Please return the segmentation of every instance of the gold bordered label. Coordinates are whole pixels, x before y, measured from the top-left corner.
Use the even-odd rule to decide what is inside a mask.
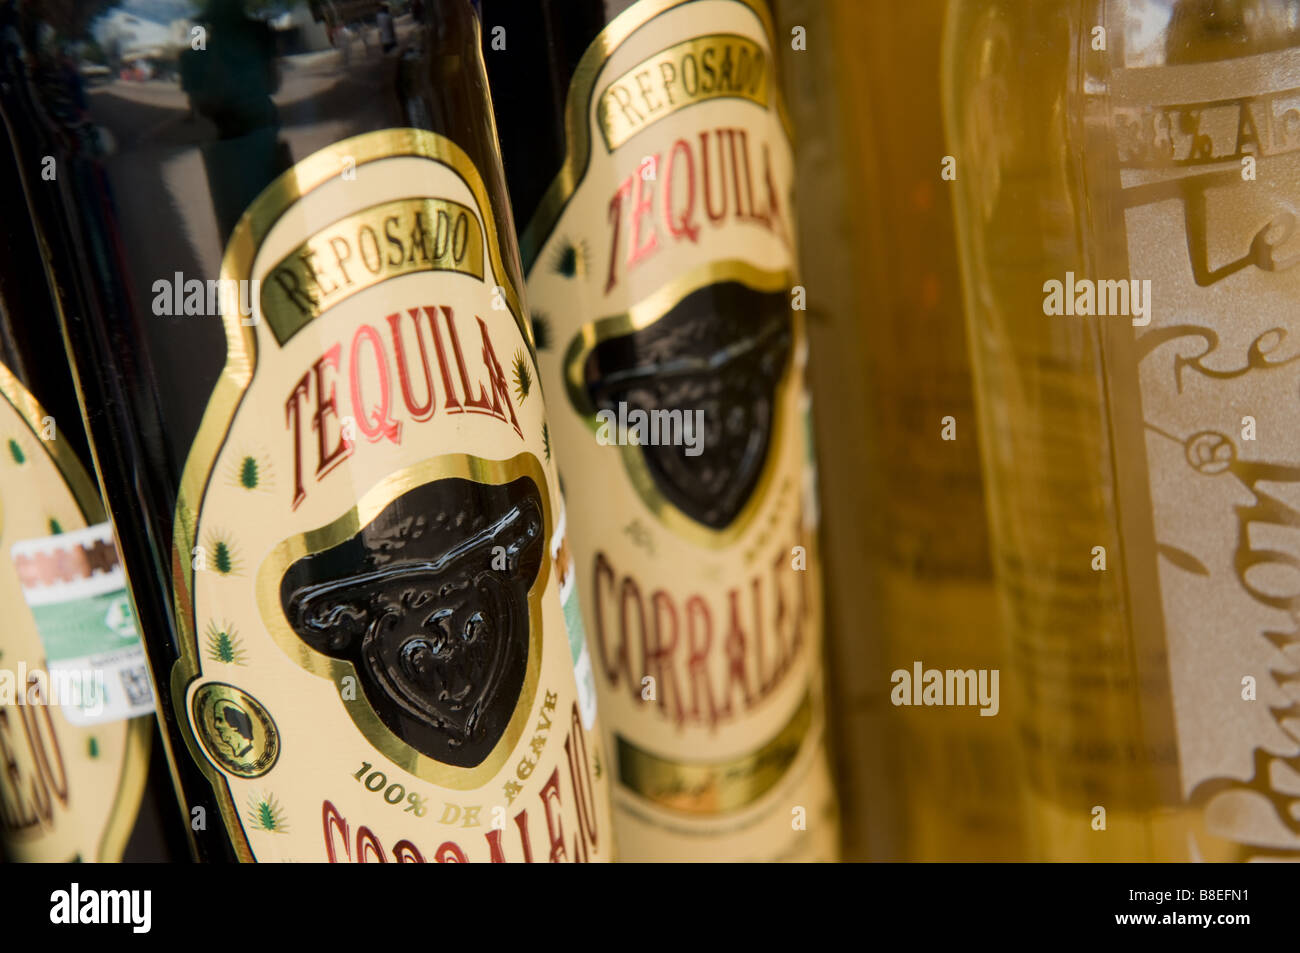
[[[187,464],[177,514],[176,595],[186,639],[170,685],[189,749],[212,782],[232,844],[245,860],[420,861],[607,859],[610,851],[606,782],[594,717],[574,678],[585,645],[567,631],[556,557],[567,550],[555,530],[560,504],[530,336],[496,237],[488,194],[478,170],[455,144],[426,130],[393,129],[344,140],[301,161],[257,198],[233,233],[223,262],[222,281],[251,282],[252,313],[224,312],[229,358]]]
[[[649,125],[693,104],[717,98],[745,98],[763,108],[767,108],[771,72],[764,47],[752,40],[737,35],[713,34],[685,40],[644,60],[610,82],[598,94],[597,119],[607,150],[612,152]]]
[[[54,581],[71,581],[89,571],[89,565],[58,564],[43,545],[22,574],[11,556],[15,545],[30,547],[104,522],[102,505],[89,477],[61,437],[58,426],[7,368],[0,364],[0,602],[6,618],[0,637],[0,828],[9,861],[119,861],[139,811],[146,783],[153,722],[150,716],[105,721],[59,703],[56,690],[68,680],[50,680],[50,658],[24,593],[23,575],[34,589],[46,574]],[[76,642],[75,617],[63,634],[65,643]],[[96,564],[116,565],[116,559],[97,555]],[[144,692],[148,693],[147,675],[141,672]],[[60,607],[51,603],[41,608],[53,612]],[[114,701],[121,685],[112,684]],[[95,710],[106,708],[101,696]]]
[[[610,23],[579,62],[567,99],[568,155],[522,239],[542,375],[553,398],[552,435],[574,506],[569,517],[595,676],[615,767],[620,855],[633,859],[832,858],[837,834],[823,742],[819,583],[813,551],[816,513],[807,437],[802,314],[790,308],[795,266],[792,215],[793,158],[775,78],[771,18],[762,0],[642,0]]]

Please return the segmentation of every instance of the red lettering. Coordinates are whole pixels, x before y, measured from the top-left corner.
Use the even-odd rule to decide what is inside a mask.
[[[608,276],[605,292],[607,294],[613,289],[617,282],[617,267],[621,226],[623,200],[630,196],[636,174],[632,174],[620,186],[610,201],[608,209],[608,218],[612,227]]]
[[[328,397],[324,397],[326,380],[325,367],[338,369],[342,345],[336,343],[313,364],[312,370],[316,387],[316,409],[313,415],[313,429],[317,432],[318,452],[317,481],[353,453],[352,448],[344,439],[341,431],[333,449],[327,451],[327,421],[330,416],[338,417],[334,382],[329,382]]]
[[[653,635],[648,635],[644,642],[644,672],[655,674],[657,683],[657,700],[661,711],[667,713],[680,725],[683,720],[680,692],[677,686],[672,659],[677,644],[677,613],[669,594],[662,589],[652,593],[651,602],[653,624],[650,629]],[[670,699],[673,703],[669,712]]]
[[[482,359],[488,371],[492,400],[491,413],[505,421],[506,416],[502,411],[503,402],[511,423],[517,433],[522,438],[522,431],[517,421],[513,408],[505,375],[492,347],[486,324],[482,318],[477,318],[483,344]]]
[[[630,604],[634,607],[638,626],[638,639],[644,644],[646,633],[646,623],[644,609],[641,599],[639,587],[631,577],[624,577],[620,589],[620,626],[625,642],[629,632],[628,619]],[[640,698],[638,682],[631,677],[629,672],[628,682],[633,698]]]
[[[657,708],[662,717],[681,726],[689,722],[715,729],[779,689],[806,641],[804,630],[812,611],[806,573],[797,573],[797,580],[789,580],[788,546],[773,548],[775,557],[713,599],[700,592],[677,593],[661,587],[646,597],[637,578],[617,572],[605,552],[597,552],[593,565],[594,621],[598,676],[613,689],[623,680],[633,701],[640,701],[640,677],[633,678],[629,658],[636,655],[640,673],[655,678]],[[715,626],[714,619],[726,619],[725,631]],[[797,600],[787,587],[798,586]]]
[[[640,174],[633,176],[635,183],[635,190],[630,227],[630,245],[626,264],[629,271],[639,263],[654,253],[659,246],[657,233],[654,226],[653,217],[649,222],[649,236],[642,243],[641,234],[643,221],[652,208],[653,181]],[[653,158],[652,168],[658,169],[659,156],[656,152]]]
[[[411,841],[403,839],[393,846],[393,852],[395,861],[399,863],[424,863],[426,862],[422,854]]]
[[[515,816],[514,821],[520,832],[520,840],[524,855],[524,863],[533,863],[531,848],[528,837],[527,813],[525,809]],[[502,846],[502,832],[498,829],[494,829],[485,834],[489,845],[491,862],[496,863],[507,863]]]
[[[366,826],[358,827],[356,839],[356,863],[367,863],[367,853],[373,855],[376,862],[387,863],[388,859],[376,835]]]
[[[400,313],[394,313],[387,317],[391,331],[400,387],[407,410],[413,421],[420,422],[427,420],[433,416],[436,407],[434,387],[423,336],[420,329],[420,309],[412,308],[407,311],[411,318],[427,395],[425,401],[418,405],[412,394],[411,377],[407,359],[407,353],[400,327]]]
[[[790,240],[783,230],[780,201],[773,179],[769,144],[761,143],[763,174],[761,181],[754,166],[747,129],[719,128],[699,132],[698,139],[677,138],[667,152],[659,180],[661,195],[655,200],[656,179],[644,176],[641,169],[660,169],[660,153],[645,157],[639,169],[620,182],[608,205],[610,255],[605,293],[611,292],[619,281],[620,260],[628,273],[666,245],[659,234],[664,231],[672,242],[699,243],[703,227],[697,215],[696,169],[700,170],[704,212],[711,227],[722,228],[731,222],[757,226],[773,233],[787,246]],[[767,207],[760,210],[755,203],[755,181],[767,189]],[[622,244],[624,220],[629,233],[626,250]],[[710,140],[716,141],[716,150],[710,150]]]
[[[691,223],[695,207],[695,182],[694,159],[689,145],[685,139],[678,139],[670,151],[665,165],[663,195],[663,217],[669,232],[675,239],[685,238],[694,243],[698,241],[700,226]],[[675,220],[672,205],[674,190],[673,185],[675,180],[673,174],[678,167],[676,160],[679,152],[684,160],[686,191],[686,202]]]
[[[350,350],[350,382],[353,409],[360,428],[370,442],[377,442],[385,437],[394,443],[400,443],[400,424],[390,416],[391,387],[388,374],[387,357],[379,332],[370,324],[363,324],[355,331]],[[368,411],[362,392],[361,364],[360,360],[361,346],[367,340],[370,344],[378,379],[378,392],[381,399],[374,407],[373,419]]]
[[[338,863],[338,858],[335,848],[335,836],[337,832],[338,841],[342,844],[345,860],[351,861],[351,856],[348,841],[348,825],[346,821],[335,807],[329,800],[324,800],[322,812],[326,852],[329,863]]]
[[[717,130],[718,154],[719,189],[721,197],[721,209],[714,211],[710,182],[711,176],[708,149],[709,132],[705,131],[700,133],[702,180],[702,188],[706,213],[711,222],[717,225],[724,221],[727,211],[727,192],[724,172],[722,138],[724,130]]]
[[[732,711],[732,698],[734,687],[739,685],[742,699],[746,707],[750,705],[751,698],[747,677],[745,661],[746,649],[746,636],[740,621],[739,592],[733,588],[729,591],[730,617],[730,626],[725,645],[726,656],[728,661],[727,680],[723,693],[724,703],[724,711],[729,715]]]
[[[692,719],[699,721],[705,714],[701,706],[701,694],[707,701],[707,723],[716,728],[719,713],[713,698],[712,685],[708,675],[707,660],[712,641],[712,624],[707,602],[700,596],[694,595],[686,603],[687,627],[689,648],[688,669],[690,678],[692,702]],[[697,619],[701,622],[703,641],[697,641]]]
[[[559,863],[567,861],[562,824],[562,805],[559,789],[559,773],[556,767],[539,793],[545,812],[551,849],[549,857],[551,863]]]
[[[481,411],[491,413],[490,403],[480,383],[479,397],[474,398],[455,323],[452,308],[443,305],[441,309],[444,315],[463,390],[466,407],[477,409]]]
[[[593,565],[596,639],[602,667],[611,687],[617,687],[620,666],[626,667],[626,640],[620,640],[617,657],[611,663],[606,635],[604,592],[608,589],[612,597],[615,580],[614,570],[604,553],[598,551]]]
[[[308,398],[310,378],[309,371],[300,380],[291,392],[286,404],[286,426],[291,427],[293,434],[294,492],[292,508],[296,509],[305,498],[306,493],[302,482],[301,449],[301,434],[300,421],[301,417],[300,400],[304,401]]]
[[[452,841],[446,841],[439,846],[435,854],[435,860],[439,863],[467,863],[468,859],[462,849]]]
[[[593,778],[578,707],[575,702],[571,708],[570,731],[565,740],[565,750],[575,797],[579,833],[576,843],[585,861],[588,847],[593,850],[597,847],[596,804]]]
[[[446,397],[445,403],[448,413],[461,413],[463,409],[454,389],[440,331],[436,319],[436,309],[426,306],[424,310],[429,320],[438,363]],[[448,312],[447,321],[451,319]]]
[[[488,382],[472,381],[451,306],[423,306],[406,309],[410,331],[400,311],[385,316],[391,338],[384,338],[380,323],[357,325],[349,344],[347,373],[341,365],[342,343],[334,343],[295,384],[285,403],[285,422],[293,443],[293,509],[299,508],[307,494],[304,473],[304,422],[309,416],[317,437],[317,483],[357,449],[339,414],[339,399],[334,373],[346,380],[347,393],[341,396],[354,413],[355,424],[371,444],[387,440],[400,445],[404,420],[395,410],[417,423],[432,419],[437,409],[436,378],[431,369],[425,329],[431,337],[444,396],[442,406],[445,413],[477,412],[509,424],[519,438],[523,437],[505,371],[495,349],[487,322],[476,316],[482,348],[479,352]],[[35,556],[30,563],[18,562],[23,578],[40,578],[42,571],[54,578],[84,569],[85,553],[73,553],[76,564],[51,563],[43,568]],[[396,377],[402,399],[394,406],[392,384]],[[392,341],[391,353],[385,340]]]

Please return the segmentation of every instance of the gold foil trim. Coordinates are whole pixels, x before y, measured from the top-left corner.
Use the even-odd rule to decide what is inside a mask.
[[[132,718],[126,728],[126,737],[121,778],[110,813],[110,820],[102,835],[97,858],[100,862],[120,862],[139,813],[148,780],[148,767],[153,737],[154,719],[147,716]],[[163,805],[159,805],[159,810],[167,810]]]
[[[46,440],[41,436],[48,414],[31,393],[26,390],[18,379],[4,364],[0,364],[0,394],[23,420],[49,456],[65,481],[88,526],[104,522],[106,518],[101,500],[93,482],[66,440]]]
[[[608,151],[612,152],[640,132],[657,122],[691,105],[721,98],[746,99],[765,109],[768,105],[770,68],[765,51],[753,40],[734,34],[711,34],[680,42],[642,61],[606,85],[599,95],[596,107],[597,121]]]
[[[299,330],[337,304],[366,289],[390,279],[416,272],[453,271],[484,279],[482,226],[477,212],[460,203],[444,198],[406,198],[373,206],[329,224],[269,268],[261,287],[261,311],[281,347]],[[394,247],[398,252],[397,261],[392,258]]]
[[[790,719],[775,736],[749,754],[733,759],[704,762],[678,762],[663,758],[637,746],[621,735],[616,736],[619,779],[629,789],[665,808],[694,815],[716,815],[737,811],[755,802],[777,785],[796,759],[812,723],[812,697],[807,693]]]

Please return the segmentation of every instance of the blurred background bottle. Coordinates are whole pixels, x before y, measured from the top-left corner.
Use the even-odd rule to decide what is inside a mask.
[[[0,666],[9,690],[0,700],[0,836],[6,861],[168,861],[188,858],[185,831],[154,717],[154,698],[125,580],[91,469],[79,411],[41,263],[37,240],[24,210],[21,180],[9,140],[0,126],[0,354],[0,614]]]
[[[1014,678],[1029,775],[1027,823],[1041,856],[1055,860],[1295,857],[1300,850],[1300,823],[1293,779],[1300,764],[1294,685],[1298,673],[1295,482],[1300,481],[1300,440],[1294,425],[1298,387],[1294,330],[1300,295],[1300,245],[1293,234],[1300,205],[1300,6],[1290,0],[1064,0],[1040,2],[955,2],[946,27],[943,88],[983,444],[996,575],[1010,618]]]
[[[847,857],[916,860],[1014,860],[1022,856],[1019,770],[1014,747],[1015,719],[1003,696],[997,716],[982,718],[974,707],[891,705],[892,672],[924,669],[1005,670],[1005,645],[993,583],[949,185],[940,178],[943,142],[938,60],[945,3],[933,0],[889,7],[846,0],[783,0],[778,6],[781,36],[807,30],[807,50],[785,42],[782,51],[798,145],[802,261],[810,302],[814,405],[856,408],[854,413],[817,418],[823,497],[836,500],[837,515],[824,525],[834,725]]]

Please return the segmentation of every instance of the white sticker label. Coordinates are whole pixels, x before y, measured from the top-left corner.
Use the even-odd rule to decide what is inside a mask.
[[[144,653],[110,524],[103,523],[90,527],[14,543],[10,552],[46,654],[46,701],[61,708],[67,720],[76,725],[100,724],[151,714],[155,706]]]

